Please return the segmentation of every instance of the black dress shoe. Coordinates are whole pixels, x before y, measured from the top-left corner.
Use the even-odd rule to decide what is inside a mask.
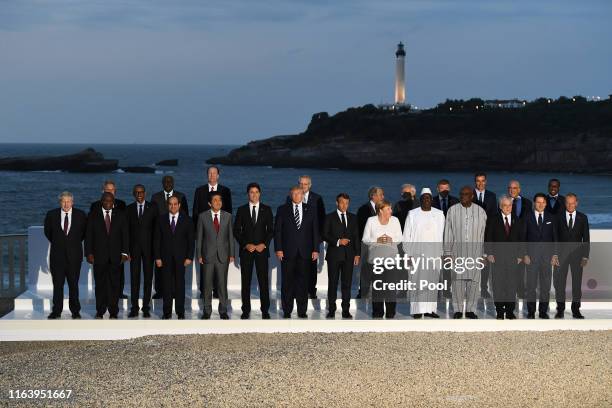
[[[103,315],[101,314],[96,314],[95,317],[95,319],[103,319]]]
[[[250,314],[246,312],[243,312],[241,315],[240,319],[245,320],[249,319],[250,318]]]
[[[179,320],[183,320],[185,319],[185,315],[184,313],[181,313],[177,314],[178,321]]]
[[[221,313],[220,315],[220,319],[223,320],[229,320],[229,317],[227,313]]]
[[[283,313],[283,318],[285,319],[289,319],[291,318],[291,314],[286,312]]]
[[[298,313],[298,318],[304,319],[308,318],[307,314],[305,313],[301,313],[303,314]]]
[[[262,312],[262,319],[270,319],[270,315],[269,312]]]
[[[57,319],[61,318],[61,315],[62,314],[53,312],[49,314],[47,318],[51,320]]]
[[[575,311],[573,312],[572,313],[572,317],[576,319],[583,319],[585,318],[584,315],[582,315],[580,311]]]
[[[463,313],[459,312],[455,312],[453,316],[453,319],[462,319],[463,317]]]
[[[515,320],[516,318],[517,317],[513,314],[515,313],[510,312],[506,312],[506,319],[511,320]]]
[[[133,318],[138,317],[138,311],[133,310],[128,314],[128,318]]]
[[[171,319],[171,314],[163,314],[162,316],[162,320],[167,320]]]
[[[564,317],[564,312],[562,311],[557,311],[554,317],[556,319],[563,319]]]
[[[421,319],[423,315],[421,314],[414,314],[411,316],[415,319]]]
[[[201,317],[202,320],[209,320],[210,318],[210,314],[206,313],[203,313]]]
[[[471,319],[478,319],[478,316],[473,312],[466,312],[465,315],[466,318]]]
[[[72,313],[72,319],[81,319],[81,316],[79,312],[74,312],[76,313]]]
[[[334,319],[335,317],[335,312],[331,312],[331,311],[327,313],[326,318],[329,319]]]
[[[527,317],[527,319],[535,319],[535,312],[528,312]]]
[[[548,313],[544,312],[540,312],[539,314],[539,318],[542,319],[549,319],[549,317]]]
[[[116,315],[110,315],[110,317],[108,318],[113,319],[118,319],[118,316]]]
[[[128,299],[128,295],[127,295],[123,293],[121,295],[120,293],[119,299]]]
[[[504,320],[504,313],[502,312],[498,312],[496,318],[498,320]]]
[[[155,293],[152,297],[152,299],[158,300],[163,298],[163,295],[160,293]]]
[[[429,313],[425,313],[424,316],[427,317],[434,318],[438,318],[440,317],[437,313],[433,312]]]
[[[151,316],[150,312],[148,311],[143,311],[143,317],[146,318],[150,318]]]
[[[352,319],[353,316],[352,316],[350,312],[346,311],[343,311],[342,314],[342,318],[345,319]]]

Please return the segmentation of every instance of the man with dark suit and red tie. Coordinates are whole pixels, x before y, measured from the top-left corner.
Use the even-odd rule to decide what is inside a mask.
[[[578,199],[575,193],[568,193],[564,200],[564,210],[557,215],[560,256],[560,267],[555,270],[554,283],[557,306],[557,312],[554,318],[563,318],[565,309],[566,289],[568,271],[571,269],[572,295],[571,309],[573,318],[580,319],[584,318],[580,311],[582,292],[582,280],[583,268],[587,265],[590,251],[590,234],[587,214],[577,211]]]
[[[238,208],[234,226],[234,236],[239,244],[239,248],[241,276],[242,319],[249,319],[251,310],[250,291],[254,264],[256,272],[260,296],[262,319],[270,319],[269,308],[270,303],[269,296],[268,270],[269,262],[269,247],[274,234],[273,216],[272,209],[260,201],[261,191],[259,184],[251,182],[247,187],[248,203]]]
[[[318,221],[316,214],[308,205],[303,203],[303,189],[299,186],[293,186],[290,192],[291,202],[280,206],[277,210],[274,232],[275,236],[274,240],[276,255],[281,262],[281,271],[282,275],[281,290],[283,314],[283,318],[291,318],[295,300],[297,304],[298,317],[307,319],[308,285],[309,269],[312,262],[317,260],[319,255],[319,242],[320,244]]]
[[[522,244],[524,237],[524,221],[512,213],[512,199],[505,195],[500,198],[500,211],[488,217],[485,232],[485,241],[484,248],[491,271],[493,294],[497,315],[497,319],[501,320],[505,318],[511,320],[516,319],[514,312],[516,305],[516,293],[518,268],[522,266],[524,250]]]
[[[192,264],[194,252],[194,227],[192,221],[188,215],[180,211],[180,202],[176,196],[168,198],[168,213],[159,217],[154,234],[154,254],[156,266],[162,268],[163,278],[163,312],[162,319],[170,319],[172,314],[172,302],[174,296],[176,316],[181,320],[185,318],[185,268]]]
[[[109,192],[104,192],[100,201],[102,208],[89,214],[85,245],[85,251],[88,263],[93,265],[95,288],[97,319],[102,319],[107,310],[111,319],[116,319],[118,315],[118,307],[120,276],[121,265],[129,258],[129,235],[127,219],[124,211],[120,211],[113,207],[115,200],[113,195]]]
[[[108,192],[112,194],[115,198],[113,204],[113,209],[120,211],[124,211],[126,208],[126,202],[117,198],[116,185],[114,181],[109,179],[104,181],[103,186],[102,193]],[[120,267],[120,279],[118,287],[119,289],[118,297],[121,299],[127,299],[127,295],[124,293],[125,279],[124,265],[122,264]],[[102,204],[100,200],[99,200],[92,203],[90,207],[89,214],[95,214],[101,212]]]
[[[194,226],[198,226],[198,216],[205,211],[210,210],[210,194],[213,192],[218,192],[221,196],[222,204],[223,202],[222,210],[232,215],[232,201],[231,190],[227,187],[218,183],[220,175],[220,169],[216,166],[212,165],[207,168],[207,175],[208,183],[197,188],[194,195],[193,213],[192,217]],[[200,279],[199,284],[200,298],[203,298],[204,265],[200,265]],[[216,288],[217,284],[216,279],[214,282],[213,297],[218,299],[218,294]]]
[[[73,319],[81,319],[78,284],[83,256],[83,242],[86,233],[87,219],[85,212],[73,207],[74,202],[72,193],[65,191],[60,194],[59,199],[60,207],[48,212],[44,222],[44,233],[50,243],[49,260],[49,265],[53,283],[53,300],[52,311],[48,319],[60,319],[63,308],[64,292],[64,283],[68,282],[69,296],[69,306]]]
[[[536,290],[539,289],[539,302],[538,306],[539,318],[548,319],[548,313],[552,273],[552,269],[559,266],[556,243],[558,239],[556,218],[546,211],[546,195],[538,192],[534,197],[534,208],[524,215],[525,223],[525,249],[524,262],[527,266],[526,271],[526,292],[525,296],[527,303],[528,319],[534,319],[536,308]]]
[[[341,305],[342,309],[342,318],[353,318],[349,311],[350,305],[352,279],[354,266],[359,265],[360,260],[361,246],[356,215],[348,211],[350,199],[349,195],[341,192],[336,198],[337,209],[326,216],[322,236],[328,244],[326,258],[328,269],[328,311],[327,318],[335,318],[338,279],[340,279],[342,299]]]
[[[157,207],[155,204],[145,200],[146,195],[145,188],[142,184],[136,184],[133,189],[133,194],[135,202],[127,206],[126,213],[128,218],[130,246],[131,310],[128,317],[132,318],[138,316],[139,308],[139,299],[141,276],[141,270],[143,277],[143,292],[142,309],[143,317],[147,318],[150,317],[150,305],[152,288],[153,272],[153,234],[158,212]]]

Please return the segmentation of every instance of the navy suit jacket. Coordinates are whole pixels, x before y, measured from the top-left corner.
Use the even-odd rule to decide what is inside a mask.
[[[299,230],[295,223],[293,208],[293,204],[284,204],[277,208],[274,232],[274,237],[275,251],[283,251],[284,258],[294,258],[299,256],[305,259],[311,259],[312,252],[319,251],[320,236],[317,216],[311,207],[306,204],[302,204],[303,210],[302,220]]]
[[[525,237],[527,253],[531,257],[542,258],[540,257],[548,258],[557,252],[557,247],[555,243],[558,241],[557,222],[555,216],[545,211],[544,210],[542,226],[538,227],[535,213],[532,209],[521,216],[525,222]]]
[[[483,203],[479,202],[477,192],[474,188],[473,192],[474,196],[472,201],[476,204],[483,208],[487,214],[489,218],[493,216],[498,212],[498,208],[496,194],[489,190],[485,190],[483,199]]]

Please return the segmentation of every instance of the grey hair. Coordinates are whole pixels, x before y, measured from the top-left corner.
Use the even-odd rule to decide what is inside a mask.
[[[499,204],[501,207],[502,202],[506,201],[510,201],[511,204],[513,201],[511,197],[507,195],[503,194],[499,199]]]
[[[74,200],[73,194],[71,192],[67,191],[63,191],[58,195],[58,199],[60,203],[61,203],[63,199],[67,197],[71,199],[72,200]]]
[[[401,190],[403,191],[404,189],[409,188],[411,190],[415,190],[416,192],[416,187],[412,184],[408,183],[401,185]]]
[[[307,175],[303,175],[299,176],[298,182],[302,179],[308,179],[311,184],[312,184],[312,180],[311,176]]]
[[[510,180],[508,184],[508,187],[514,183],[516,183],[519,189],[520,188],[521,188],[520,182],[517,180]]]
[[[384,192],[384,190],[380,187],[376,186],[372,186],[368,191],[368,197],[370,200],[373,196],[375,194],[380,190]]]

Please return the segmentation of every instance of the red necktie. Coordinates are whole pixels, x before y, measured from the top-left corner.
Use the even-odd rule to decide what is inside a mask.
[[[219,221],[218,219],[218,215],[216,214],[214,214],[214,219],[213,223],[217,234],[219,233],[220,227]]]
[[[108,210],[106,210],[105,221],[106,230],[108,235],[110,235],[111,224],[110,211]]]
[[[68,213],[65,213],[64,223],[63,226],[63,230],[66,236],[68,235],[69,221],[68,217]]]
[[[504,224],[506,237],[508,237],[510,234],[510,225],[509,225],[507,216],[504,216],[505,222],[505,226]]]

